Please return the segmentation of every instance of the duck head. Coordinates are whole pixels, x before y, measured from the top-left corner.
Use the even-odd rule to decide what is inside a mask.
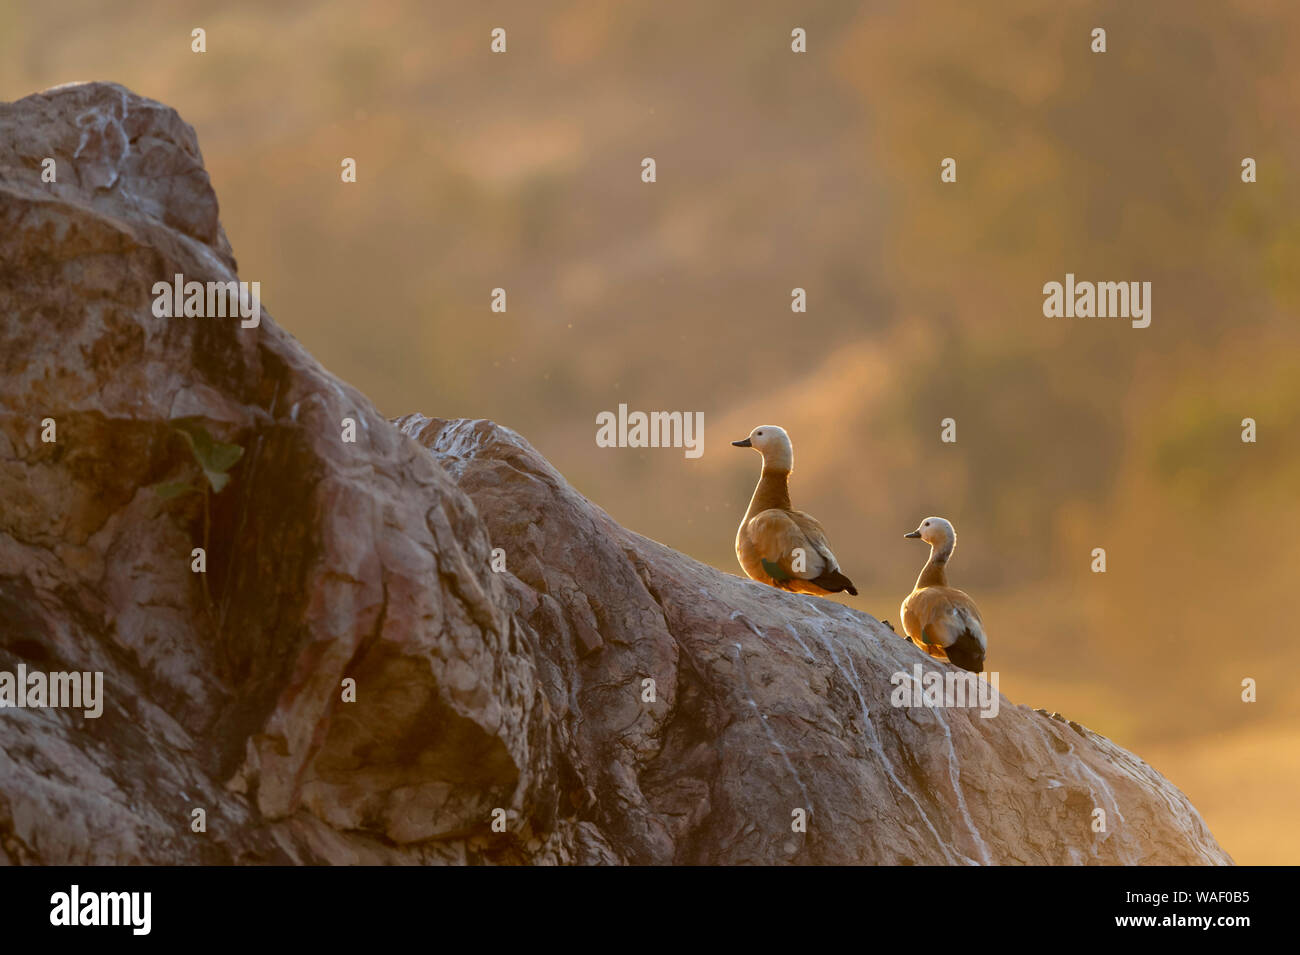
[[[764,425],[756,428],[744,439],[732,442],[733,446],[753,448],[762,454],[765,469],[792,470],[793,462],[793,452],[790,438],[783,428],[771,425]]]
[[[950,551],[955,544],[955,531],[952,524],[944,518],[931,516],[923,520],[916,530],[904,535],[905,538],[920,539],[928,543],[937,551]]]

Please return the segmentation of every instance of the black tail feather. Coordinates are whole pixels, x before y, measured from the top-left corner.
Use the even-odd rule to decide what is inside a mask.
[[[964,630],[958,639],[944,650],[950,662],[965,670],[976,673],[983,672],[985,651],[970,630]]]
[[[851,595],[857,596],[858,592],[851,580],[837,570],[827,572],[816,578],[811,579],[812,583],[830,592],[837,592],[846,591]]]

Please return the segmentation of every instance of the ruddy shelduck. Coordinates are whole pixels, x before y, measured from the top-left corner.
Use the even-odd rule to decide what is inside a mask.
[[[965,670],[978,673],[983,671],[987,641],[978,607],[967,593],[947,585],[946,568],[955,549],[956,534],[951,522],[939,517],[928,517],[913,531],[903,537],[923,540],[931,546],[930,556],[919,576],[912,592],[901,604],[901,617],[905,633],[931,656],[948,661]]]
[[[737,534],[735,548],[741,567],[751,579],[788,591],[822,596],[844,591],[857,596],[857,591],[851,580],[840,572],[838,561],[829,546],[822,525],[810,515],[792,508],[789,493],[789,477],[793,467],[792,443],[784,429],[769,424],[754,429],[746,439],[731,442],[735,446],[757,449],[763,456],[761,475]]]

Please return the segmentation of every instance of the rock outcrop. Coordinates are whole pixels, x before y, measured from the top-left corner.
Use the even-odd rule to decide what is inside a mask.
[[[97,720],[76,709],[0,709],[0,860],[12,863],[1230,863],[1186,798],[1144,762],[1094,733],[1002,699],[994,719],[969,708],[891,707],[892,673],[944,669],[869,616],[829,601],[784,593],[713,569],[623,528],[575,491],[521,436],[486,421],[382,417],[364,396],[329,374],[265,313],[256,329],[229,318],[155,318],[155,282],[238,280],[194,133],[172,110],[107,83],[63,87],[0,107],[0,671],[102,671],[105,711]],[[180,423],[242,451],[219,491],[203,477]],[[189,483],[200,491],[166,497],[159,487]],[[57,182],[42,182],[44,159],[54,159]],[[1094,832],[1095,809],[1105,810],[1105,832]],[[192,570],[200,546],[207,573]]]

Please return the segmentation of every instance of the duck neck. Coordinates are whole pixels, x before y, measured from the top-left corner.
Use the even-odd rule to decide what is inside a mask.
[[[747,521],[755,515],[765,510],[774,509],[790,510],[791,506],[788,485],[790,471],[788,469],[772,468],[765,465],[751,500],[745,519]]]
[[[946,571],[947,562],[951,558],[954,548],[953,542],[948,542],[940,547],[932,547],[931,554],[927,562],[918,578],[915,589],[920,589],[931,586],[947,586]]]

